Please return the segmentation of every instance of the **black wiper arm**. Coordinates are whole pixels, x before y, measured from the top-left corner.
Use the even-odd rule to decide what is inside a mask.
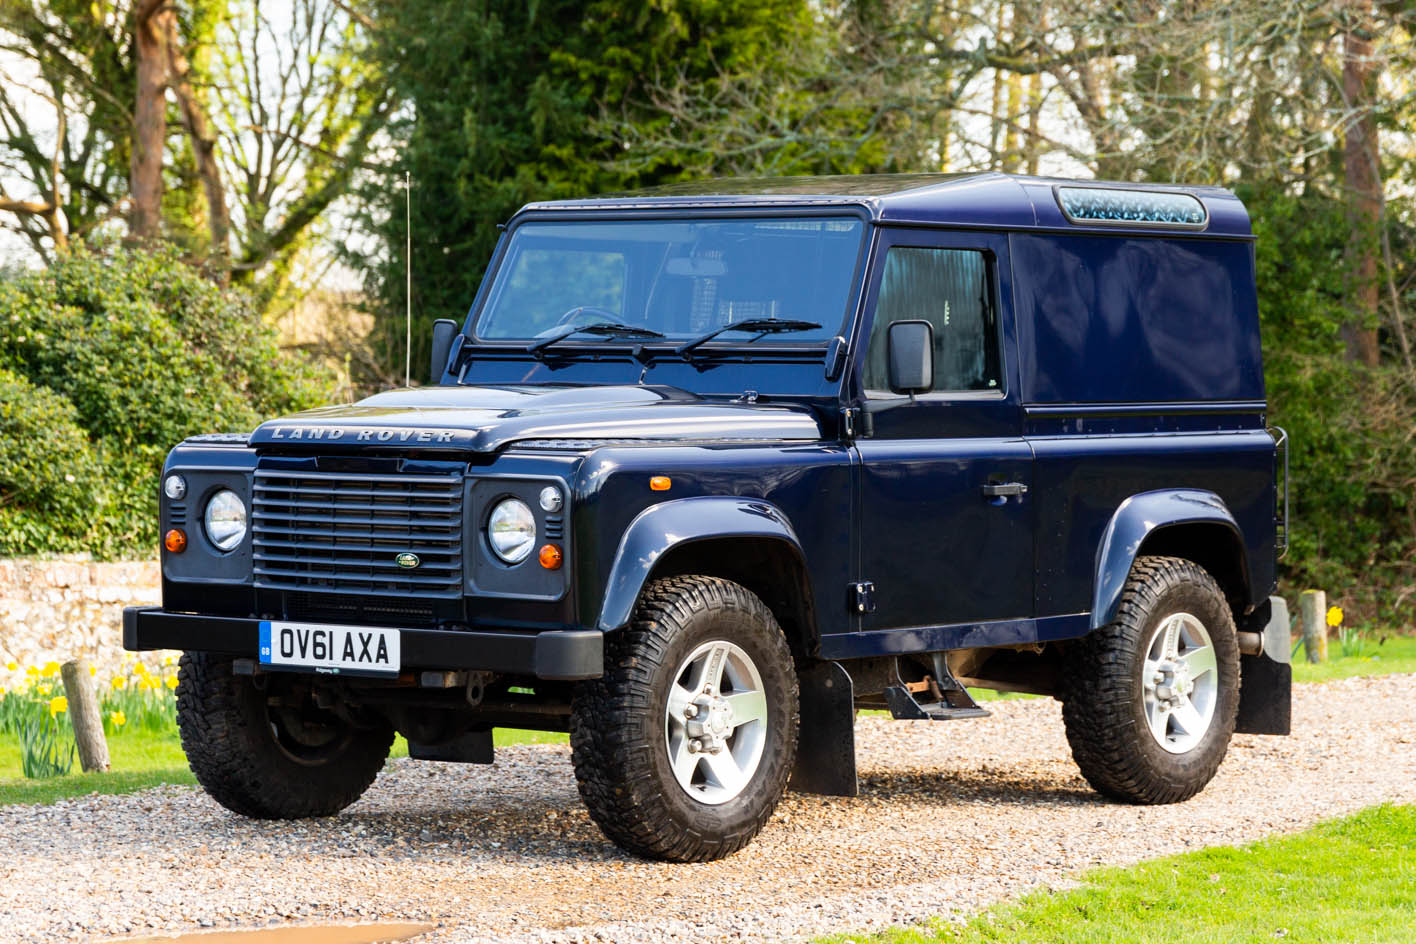
[[[564,339],[576,334],[590,334],[614,337],[639,338],[664,338],[662,333],[651,329],[624,324],[604,322],[585,325],[568,325],[558,332],[537,339],[527,346],[528,353],[536,354]]]
[[[751,319],[721,326],[692,339],[676,348],[675,353],[688,359],[690,352],[721,334],[732,331],[757,332],[759,337],[768,334],[795,332],[822,328],[821,324],[802,320],[780,319]]]

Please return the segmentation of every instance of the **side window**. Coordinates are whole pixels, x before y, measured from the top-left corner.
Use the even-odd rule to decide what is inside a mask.
[[[887,253],[864,369],[864,386],[867,392],[888,392],[886,337],[889,324],[899,320],[928,320],[934,327],[934,391],[996,390],[1001,386],[997,331],[997,314],[994,308],[986,253],[975,250],[893,247]]]

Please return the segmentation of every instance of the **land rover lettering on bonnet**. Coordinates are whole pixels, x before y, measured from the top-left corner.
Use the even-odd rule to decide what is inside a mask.
[[[930,723],[986,717],[971,688],[1054,696],[1080,772],[1106,798],[1135,804],[1185,801],[1212,779],[1235,731],[1284,735],[1289,727],[1288,619],[1270,595],[1286,537],[1286,436],[1266,424],[1251,227],[1239,199],[1218,187],[1157,187],[986,175],[733,180],[524,207],[509,222],[464,320],[434,325],[430,384],[178,443],[166,461],[160,505],[163,605],[124,611],[125,647],[181,649],[179,728],[196,778],[219,803],[250,817],[331,816],[357,799],[379,773],[397,731],[418,760],[491,763],[496,726],[568,731],[579,792],[606,837],[641,856],[676,861],[715,860],[751,842],[787,789],[855,795],[854,712],[863,707]]]

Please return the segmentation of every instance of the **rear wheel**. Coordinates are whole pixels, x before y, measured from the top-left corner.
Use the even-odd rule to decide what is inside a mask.
[[[265,675],[266,688],[258,688],[253,677],[234,675],[231,659],[190,651],[181,657],[177,695],[177,719],[184,751],[198,781],[213,799],[234,812],[255,818],[286,819],[333,815],[356,801],[374,780],[387,757],[393,738],[392,728],[380,721],[362,727],[316,705],[310,696],[308,676]]]
[[[1195,795],[1210,781],[1225,756],[1233,732],[1238,705],[1239,659],[1235,629],[1228,603],[1210,574],[1191,561],[1165,557],[1140,557],[1132,568],[1114,620],[1076,643],[1068,653],[1062,678],[1063,718],[1073,755],[1087,781],[1103,795],[1126,802],[1149,804],[1177,802]]]
[[[607,638],[605,677],[579,685],[572,704],[571,745],[579,789],[593,819],[613,842],[641,856],[672,861],[706,861],[729,855],[746,845],[769,819],[784,791],[796,750],[798,690],[792,655],[778,624],[761,600],[738,584],[712,577],[687,576],[658,580],[644,593],[630,626]]]

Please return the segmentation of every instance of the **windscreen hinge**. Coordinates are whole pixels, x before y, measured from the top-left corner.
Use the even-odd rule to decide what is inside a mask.
[[[842,434],[845,439],[854,439],[856,435],[857,417],[857,408],[847,407],[841,409]]]

